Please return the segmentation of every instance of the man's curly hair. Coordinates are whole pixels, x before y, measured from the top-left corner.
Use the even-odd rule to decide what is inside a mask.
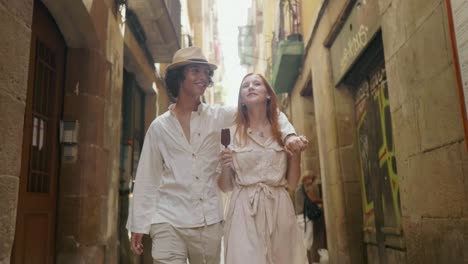
[[[177,99],[179,95],[180,84],[185,80],[185,76],[184,73],[188,66],[194,65],[198,65],[196,64],[188,64],[190,65],[186,65],[167,71],[165,77],[165,83],[169,98],[171,101],[175,101],[176,97]],[[209,71],[208,80],[208,87],[212,86],[213,82],[212,78],[214,74],[214,73],[213,69]]]

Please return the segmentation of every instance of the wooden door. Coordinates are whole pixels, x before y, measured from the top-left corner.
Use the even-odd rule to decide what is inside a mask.
[[[34,4],[27,97],[24,122],[23,142],[18,207],[15,240],[12,257],[12,263],[31,263],[38,264],[54,262],[55,234],[55,219],[57,188],[57,180],[59,161],[59,125],[63,96],[63,79],[65,48],[65,43],[55,23],[46,9],[38,0]]]

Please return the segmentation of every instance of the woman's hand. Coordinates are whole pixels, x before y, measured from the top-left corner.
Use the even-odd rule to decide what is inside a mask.
[[[232,150],[228,148],[226,148],[222,150],[220,154],[220,161],[223,169],[231,169],[233,168],[232,161]]]
[[[220,177],[218,177],[218,185],[223,192],[231,191],[233,189],[234,173],[233,165],[232,150],[228,148],[225,148],[225,149],[221,151],[219,155],[219,159],[221,166],[221,170]]]

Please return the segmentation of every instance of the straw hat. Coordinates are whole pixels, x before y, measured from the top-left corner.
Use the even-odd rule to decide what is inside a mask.
[[[217,66],[208,62],[208,61],[202,52],[200,48],[191,46],[193,47],[189,47],[180,49],[174,54],[172,62],[166,69],[166,71],[172,70],[179,67],[191,64],[204,64],[210,67],[211,71],[217,69]]]

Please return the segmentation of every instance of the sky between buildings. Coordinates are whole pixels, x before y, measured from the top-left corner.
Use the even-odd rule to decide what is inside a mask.
[[[238,91],[242,77],[246,74],[246,71],[240,64],[237,45],[238,41],[238,26],[244,26],[247,22],[247,12],[252,0],[218,0],[218,22],[219,36],[221,44],[222,53],[224,57],[224,62],[225,70],[223,79],[221,83],[226,91],[224,98],[225,105],[237,105]]]

